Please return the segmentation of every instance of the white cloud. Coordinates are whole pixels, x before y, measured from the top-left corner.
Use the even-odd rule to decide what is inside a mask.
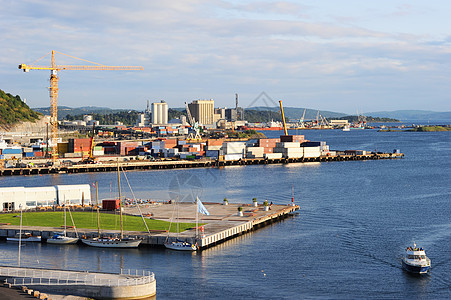
[[[48,104],[48,92],[44,87],[49,83],[46,72],[34,71],[36,75],[18,73],[17,64],[31,62],[53,49],[92,61],[110,65],[144,65],[144,72],[65,72],[62,78],[65,98],[61,98],[65,106],[94,103],[119,107],[143,108],[148,95],[167,99],[171,106],[182,106],[187,97],[202,98],[206,95],[217,99],[218,105],[226,106],[235,92],[250,95],[270,91],[296,104],[299,99],[325,109],[353,107],[353,101],[380,98],[377,103],[384,105],[384,99],[406,99],[406,103],[421,108],[422,103],[411,102],[412,98],[428,93],[438,93],[430,104],[440,109],[450,109],[450,103],[443,100],[450,73],[443,65],[448,59],[450,51],[449,34],[444,34],[445,22],[436,30],[408,30],[407,22],[414,22],[423,8],[417,2],[404,6],[401,1],[378,6],[350,0],[355,6],[340,7],[335,1],[309,2],[309,6],[293,1],[128,1],[0,1],[0,28],[3,46],[0,50],[0,88],[8,91],[12,88],[31,102]],[[424,26],[434,28],[444,16],[441,12],[430,8],[424,13],[438,18]],[[436,85],[412,84],[432,76],[444,86],[437,91]],[[59,55],[58,63],[85,64]],[[394,82],[410,88],[397,91]],[[81,84],[84,89],[81,101],[77,96]],[[124,94],[133,99],[123,103]]]

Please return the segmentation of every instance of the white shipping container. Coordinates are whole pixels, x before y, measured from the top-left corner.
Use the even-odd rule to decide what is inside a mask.
[[[265,158],[272,159],[278,159],[282,158],[282,153],[265,153],[264,156]]]
[[[276,142],[276,147],[279,148],[300,148],[300,143],[298,142],[278,142],[277,144]]]
[[[209,150],[214,151],[216,150],[217,151],[222,149],[222,145],[216,146],[209,145],[206,150],[209,151]]]
[[[243,158],[242,154],[228,154],[224,155],[224,160],[228,161],[237,160],[239,160]]]
[[[246,145],[245,147],[245,142],[224,142],[223,144],[223,148],[224,154],[240,154],[242,155],[245,151]]]

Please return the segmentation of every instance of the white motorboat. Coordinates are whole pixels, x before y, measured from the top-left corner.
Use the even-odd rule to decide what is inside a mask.
[[[79,238],[75,237],[67,237],[64,232],[64,234],[60,234],[56,233],[58,234],[54,234],[54,236],[48,239],[47,238],[47,243],[52,244],[74,244],[78,242]]]
[[[424,274],[428,272],[431,266],[431,260],[426,256],[425,251],[422,247],[417,247],[415,243],[414,243],[412,248],[411,246],[407,247],[405,255],[402,259],[402,263],[403,269],[409,272],[417,274]]]
[[[7,237],[7,241],[22,242],[41,242],[41,236],[34,236],[30,233],[27,232],[22,234],[17,234],[13,237]]]

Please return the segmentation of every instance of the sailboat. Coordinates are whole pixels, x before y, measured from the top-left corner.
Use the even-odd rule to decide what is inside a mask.
[[[22,230],[22,219],[23,215],[22,210],[22,205],[20,205],[20,222],[19,233],[16,233],[14,237],[7,237],[7,241],[19,242],[19,254],[20,252],[20,247],[22,242],[41,242],[41,236],[35,236],[28,232],[23,233]]]
[[[99,209],[97,206],[97,216],[98,236],[94,238],[80,239],[83,243],[89,246],[105,248],[137,248],[142,241],[143,240],[131,238],[124,238],[123,233],[123,219],[122,210],[121,189],[119,167],[119,162],[117,162],[118,186],[119,186],[120,216],[121,233],[120,238],[116,237],[101,237],[100,232],[100,224]]]
[[[165,247],[172,250],[185,251],[194,251],[198,250],[197,242],[195,245],[186,241],[179,240],[178,237],[179,232],[178,221],[178,204],[176,204],[177,206],[177,236],[176,241],[170,242],[168,241],[169,235],[167,238],[165,243],[164,244]],[[196,240],[198,236],[197,232],[198,224],[198,212],[200,212],[204,214],[209,215],[209,213],[198,198],[197,196],[196,199]]]
[[[52,244],[73,244],[77,243],[79,239],[77,232],[77,237],[70,237],[66,236],[67,225],[66,218],[66,202],[65,200],[64,207],[64,229],[63,234],[57,233],[54,234],[51,238],[47,239],[47,243]],[[69,209],[69,213],[71,217],[72,223],[75,230],[76,230],[76,228],[72,218],[72,215],[70,213],[70,209],[68,208]]]

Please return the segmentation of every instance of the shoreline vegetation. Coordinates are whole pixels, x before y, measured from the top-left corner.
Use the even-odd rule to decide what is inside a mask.
[[[451,131],[451,126],[447,125],[436,125],[432,126],[421,126],[409,129],[406,131],[415,132],[438,132],[447,131]]]
[[[53,228],[61,228],[60,231],[63,231],[64,216],[62,211],[50,212],[23,212],[23,226],[35,226]],[[83,212],[76,211],[71,212],[75,225],[77,229],[97,229],[97,218],[95,212]],[[120,227],[119,222],[119,215],[112,213],[104,213],[100,212],[100,230],[116,230]],[[138,231],[145,232],[147,231],[141,217],[129,215],[124,215],[124,230],[129,231]],[[170,222],[145,218],[149,230],[166,231],[170,228],[170,232],[176,232],[176,226],[170,226]],[[17,213],[9,213],[5,214],[0,214],[0,223],[9,223],[16,226],[20,226],[20,219]],[[195,223],[179,223],[179,231],[181,232],[189,229],[195,227]]]
[[[394,129],[390,128],[386,129],[381,129],[377,131],[380,132],[438,132],[451,131],[451,126],[449,125],[433,125],[429,126],[419,126],[414,128],[406,129]]]

